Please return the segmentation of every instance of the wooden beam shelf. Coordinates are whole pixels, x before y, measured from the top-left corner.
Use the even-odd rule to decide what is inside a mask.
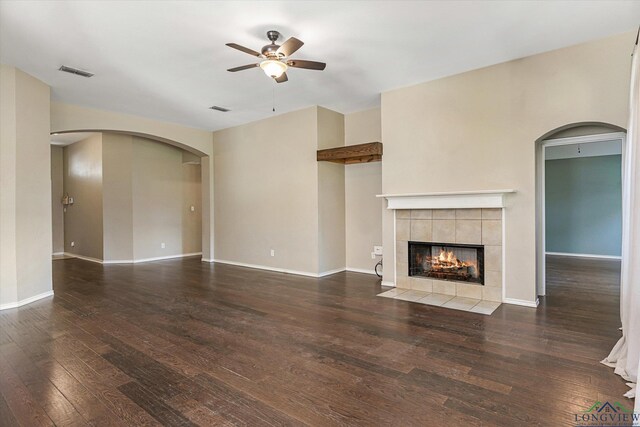
[[[319,150],[317,152],[317,161],[326,161],[343,164],[351,164],[373,162],[381,161],[383,152],[383,146],[381,142],[372,142],[362,144]]]

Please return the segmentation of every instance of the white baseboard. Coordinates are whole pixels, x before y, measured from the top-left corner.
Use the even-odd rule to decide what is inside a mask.
[[[545,252],[546,255],[558,256],[569,257],[588,258],[621,260],[621,256],[600,255],[596,254],[579,254],[571,253],[549,252]]]
[[[216,261],[214,259],[202,258],[201,261],[203,262],[212,263]]]
[[[195,256],[202,255],[202,252],[198,252],[196,253],[192,253],[172,255],[166,256],[147,258],[138,259],[130,260],[111,260],[103,261],[103,264],[133,263],[134,264],[154,261],[167,260],[171,259],[191,257]]]
[[[49,297],[54,295],[53,289],[49,291],[45,292],[25,299],[11,303],[1,304],[0,307],[0,311],[19,307],[36,301],[45,298]]]
[[[535,301],[524,300],[509,298],[503,298],[503,303],[528,307],[535,308],[537,307],[539,303],[539,299],[537,297]]]
[[[318,274],[317,277],[323,277],[335,274],[346,271],[346,268],[344,267],[324,272]]]
[[[346,271],[350,272],[361,273],[365,274],[376,275],[375,270],[362,269],[358,268],[352,268],[348,267],[347,266]]]
[[[231,261],[226,260],[214,259],[213,262],[217,263],[237,266],[282,273],[297,275],[308,277],[318,278],[323,277],[345,271],[345,268],[338,269],[324,272],[320,273],[316,273],[293,270],[279,268],[275,267]]]
[[[52,256],[62,256],[66,253],[62,252],[54,252],[53,251]]]
[[[318,277],[317,273],[306,272],[279,268],[253,264],[224,260],[218,259],[214,259],[213,262],[217,263],[237,266],[250,268],[270,271],[291,274],[304,276],[311,277]]]
[[[384,286],[392,287],[396,287],[395,283],[394,282],[386,281],[382,281],[381,285]]]
[[[101,264],[103,263],[103,261],[99,259],[76,254],[69,252],[62,253],[66,256],[76,258],[83,260]]]
[[[145,258],[140,259],[118,260],[101,260],[94,258],[71,253],[65,251],[64,255],[92,262],[94,262],[106,265],[111,264],[134,264],[155,261],[166,260],[180,258],[190,257],[195,256],[202,255],[202,252],[173,255],[159,257]]]

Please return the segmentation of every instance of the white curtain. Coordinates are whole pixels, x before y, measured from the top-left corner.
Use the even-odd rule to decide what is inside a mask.
[[[627,134],[626,147],[623,157],[623,223],[622,246],[621,283],[621,304],[622,337],[614,347],[609,355],[602,363],[615,368],[615,373],[623,377],[631,388],[625,397],[634,397],[639,394],[636,386],[640,364],[640,181],[640,132],[639,125],[640,81],[640,54],[637,41],[633,52],[630,91],[630,113]],[[640,399],[635,398],[635,412],[640,413]]]

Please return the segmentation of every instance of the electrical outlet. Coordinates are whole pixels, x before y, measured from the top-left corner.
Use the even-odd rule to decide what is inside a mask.
[[[71,247],[74,247],[75,246],[75,242],[73,240],[70,244]]]
[[[275,256],[275,251],[276,250],[272,249],[270,251],[270,256],[273,257]]]
[[[166,246],[164,242],[161,243],[161,247],[163,250]]]
[[[376,256],[375,252],[371,252],[371,258],[374,259],[376,258]]]
[[[374,253],[377,255],[383,255],[383,246],[374,246]]]
[[[193,212],[195,212],[195,206],[191,205],[190,207],[190,211]]]

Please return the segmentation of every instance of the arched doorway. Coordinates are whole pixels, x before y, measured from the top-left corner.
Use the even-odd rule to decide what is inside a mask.
[[[561,126],[542,135],[536,142],[536,287],[538,295],[543,296],[547,294],[547,257],[549,252],[547,242],[548,225],[547,220],[548,211],[546,203],[547,197],[545,189],[547,185],[546,163],[548,159],[571,158],[586,156],[597,156],[607,154],[620,154],[617,167],[621,168],[624,163],[622,159],[626,130],[613,124],[598,122],[581,122]],[[573,250],[571,254],[566,253],[556,254],[569,256],[586,257],[593,255]],[[604,258],[609,258],[605,254]],[[551,154],[553,150],[555,154]]]
[[[207,153],[200,150],[191,145],[190,145],[161,136],[141,132],[122,130],[100,129],[75,129],[69,130],[51,132],[51,135],[61,135],[83,133],[99,133],[106,132],[114,134],[119,134],[135,136],[147,139],[152,140],[179,148],[189,152],[199,157],[203,157],[208,155]]]
[[[59,206],[61,197],[53,197],[54,207],[63,208],[63,252],[105,263],[129,263],[201,254],[209,241],[209,233],[204,233],[206,219],[202,203],[209,193],[202,190],[203,169],[201,159],[208,159],[204,152],[168,139],[138,132],[83,130],[79,133],[70,131],[52,133],[52,139],[67,138],[68,143],[64,149],[64,187],[69,196],[63,206]],[[54,242],[56,236],[54,223]]]
[[[149,138],[182,148],[200,156],[202,180],[202,260],[208,262],[212,262],[214,257],[213,219],[214,215],[213,199],[213,135],[211,131],[191,128],[177,124],[171,123],[125,114],[74,105],[58,103],[52,103],[50,111],[50,133],[56,133],[89,131],[118,132]]]

